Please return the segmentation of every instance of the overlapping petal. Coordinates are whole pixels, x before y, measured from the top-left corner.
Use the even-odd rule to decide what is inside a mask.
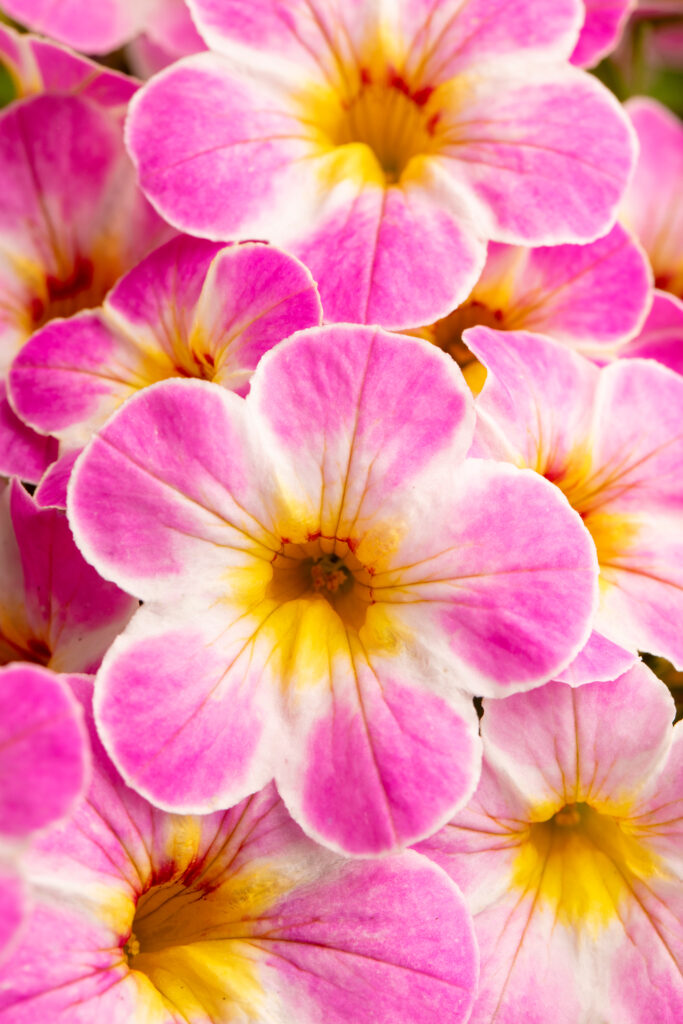
[[[572,62],[582,67],[592,67],[615,47],[630,13],[635,8],[637,0],[584,0],[585,18],[578,42],[572,54]]]
[[[139,0],[134,5],[120,0],[99,0],[95,4],[80,0],[61,0],[56,4],[48,0],[5,0],[4,8],[16,20],[29,26],[33,30],[88,53],[105,53],[118,47],[141,29],[147,16],[154,8],[156,0]]]
[[[0,24],[0,61],[4,70],[11,80],[16,99],[42,93],[61,94],[78,94],[123,116],[128,102],[139,86],[134,79],[89,60],[51,41],[29,34],[20,34],[5,24]]]
[[[60,677],[40,666],[24,664],[3,666],[0,673],[0,834],[4,838],[20,839],[69,814],[88,785],[89,750],[80,707],[69,687],[69,677]]]
[[[657,287],[683,298],[683,205],[681,198],[680,182],[683,171],[683,126],[676,116],[655,100],[637,96],[627,102],[626,109],[637,133],[640,146],[638,161],[623,202],[621,218],[636,234],[648,255],[653,267]]]
[[[69,685],[70,677],[59,677],[46,669],[34,665],[16,664],[0,668],[0,960],[7,955],[18,938],[27,913],[29,894],[20,870],[25,851],[24,841],[37,831],[69,815],[83,795],[89,782],[90,750],[80,704],[74,697]]]
[[[668,293],[655,291],[653,305],[640,334],[619,352],[619,357],[632,357],[653,359],[678,373],[683,375],[683,301]]]
[[[616,345],[621,346],[642,329],[652,303],[652,272],[647,258],[636,241],[618,224],[608,234],[594,242],[583,245],[542,246],[534,249],[489,243],[485,268],[466,301],[445,318],[416,332],[448,352],[465,369],[473,358],[462,339],[464,330],[475,325],[489,326],[499,330],[527,330],[547,335],[594,358],[611,356]]]
[[[436,836],[419,846],[459,881],[473,914],[482,960],[480,991],[471,1019],[478,1024],[511,1024],[552,1018],[569,1024],[600,1019],[610,1024],[644,1024],[653,1014],[662,1021],[675,1022],[683,1006],[680,857],[676,851],[680,834],[680,728],[670,729],[674,706],[665,687],[641,664],[613,683],[590,683],[575,691],[561,682],[498,702],[485,702],[482,730],[485,758],[481,784],[470,805]],[[556,999],[559,984],[564,998]]]
[[[208,378],[242,395],[247,392],[252,371],[265,351],[295,331],[321,322],[321,309],[315,285],[307,269],[293,258],[271,247],[253,244],[230,247],[180,236],[153,253],[118,282],[99,311],[52,323],[34,335],[15,359],[10,377],[13,405],[24,421],[44,433],[58,437],[68,448],[80,447],[125,399],[146,385],[174,376]]]
[[[2,486],[0,493],[0,664],[27,661],[46,665],[59,672],[94,672],[107,647],[128,621],[138,602],[100,577],[84,560],[75,546],[64,514],[56,509],[41,509],[16,480]]]
[[[132,168],[122,145],[120,117],[79,96],[44,94],[16,103],[0,118],[0,162],[6,182],[0,201],[0,373],[4,378],[16,353],[37,328],[50,320],[99,303],[117,278],[169,233],[139,191]],[[23,477],[35,479],[35,470],[30,461],[22,472],[14,459],[0,466],[3,473],[17,472]],[[15,435],[5,417],[0,448],[9,449]]]
[[[165,381],[129,400],[95,436],[75,467],[69,497],[70,520],[82,552],[106,575],[149,603],[109,653],[98,678],[97,713],[101,734],[126,779],[163,806],[191,811],[214,809],[250,793],[274,773],[290,809],[313,835],[335,848],[362,854],[405,845],[413,835],[426,834],[472,791],[478,772],[476,716],[462,692],[503,692],[537,685],[565,666],[586,642],[594,606],[596,565],[590,537],[557,489],[508,466],[463,461],[472,432],[472,401],[456,365],[432,346],[375,329],[340,326],[302,331],[267,354],[259,364],[246,402],[204,381]],[[202,752],[202,773],[185,770]]]
[[[601,575],[601,594],[595,629],[611,641],[631,651],[648,649],[680,664],[683,654],[674,626],[683,610],[680,565],[681,462],[683,447],[679,413],[683,400],[680,376],[650,360],[622,359],[600,370],[567,349],[541,337],[521,332],[499,333],[479,326],[466,333],[467,343],[490,372],[477,404],[478,424],[473,451],[480,456],[504,458],[519,466],[528,466],[557,485],[581,515],[596,544]]]
[[[364,1022],[466,1020],[473,1000],[477,967],[471,924],[458,890],[441,871],[411,851],[373,863],[346,861],[313,844],[295,825],[272,786],[225,812],[194,819],[160,812],[124,785],[93,736],[96,754],[94,779],[87,799],[70,823],[41,840],[27,863],[28,876],[40,878],[41,886],[29,924],[31,941],[22,942],[3,970],[0,1005],[8,1022],[26,1024],[36,1012],[57,1022],[100,1018],[120,1024],[142,1021],[169,1024],[179,1018],[228,1022],[238,1018],[251,1021]],[[415,925],[413,936],[405,936],[406,914]],[[61,955],[47,955],[58,943]]]

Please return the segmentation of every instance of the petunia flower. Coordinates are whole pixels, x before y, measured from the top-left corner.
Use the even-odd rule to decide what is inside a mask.
[[[624,223],[633,230],[646,251],[654,270],[656,287],[683,298],[683,200],[681,196],[681,181],[683,177],[683,126],[678,118],[666,108],[653,99],[637,97],[628,101],[625,107],[638,135],[640,152],[635,171],[624,198],[620,216]]]
[[[489,244],[486,266],[467,300],[447,317],[415,332],[448,352],[466,372],[467,382],[476,388],[482,374],[471,366],[474,357],[462,339],[463,330],[481,324],[499,330],[527,330],[548,335],[568,346],[590,356],[602,357],[628,341],[641,330],[652,303],[652,272],[641,248],[623,227],[616,225],[606,236],[590,244],[529,248]]]
[[[575,666],[574,682],[583,682],[594,671],[593,679],[615,678],[623,654],[618,647],[634,653],[639,649],[662,655],[678,666],[683,666],[683,637],[679,628],[683,609],[681,513],[683,506],[683,436],[679,417],[683,402],[683,379],[651,360],[622,359],[601,369],[549,339],[522,332],[499,333],[479,326],[466,332],[465,341],[488,371],[486,383],[477,401],[478,424],[472,454],[496,458],[534,469],[562,490],[594,539],[600,570],[600,600],[592,643],[601,647],[606,662],[601,668],[596,660]]]
[[[374,323],[397,329],[435,322],[465,300],[483,267],[487,239],[526,246],[590,241],[609,231],[633,160],[633,135],[617,102],[595,79],[568,64],[584,12],[581,0],[471,0],[466,5],[457,0],[392,0],[369,4],[360,0],[253,0],[190,0],[190,9],[202,35],[214,52],[187,58],[156,76],[132,102],[127,136],[144,191],[172,225],[208,238],[244,237],[265,239],[290,249],[309,266],[319,286],[327,319]]]
[[[197,813],[226,807],[273,779],[295,818],[315,838],[345,852],[367,854],[405,846],[411,838],[434,831],[476,786],[479,758],[477,719],[468,693],[503,693],[538,685],[560,671],[586,641],[596,601],[596,564],[592,541],[560,492],[534,474],[463,457],[472,442],[473,400],[454,362],[425,342],[364,327],[342,325],[299,332],[262,357],[245,400],[210,382],[172,379],[147,388],[126,402],[89,443],[72,473],[67,507],[77,544],[99,572],[145,601],[104,662],[97,681],[96,713],[101,736],[126,780],[160,807]]]
[[[243,396],[248,391],[250,376],[263,353],[296,330],[321,324],[322,311],[315,284],[308,270],[294,258],[269,246],[248,243],[233,247],[180,236],[154,252],[122,278],[106,298],[101,309],[54,322],[37,332],[16,357],[10,376],[10,399],[20,418],[36,430],[59,438],[62,452],[81,448],[91,435],[126,398],[147,385],[172,377],[196,377],[213,381]],[[74,461],[71,453],[49,470],[51,478],[70,466]],[[41,481],[41,502],[46,500],[46,480]]]
[[[6,1024],[105,1022],[109,1024],[243,1024],[434,1024],[466,1022],[474,997],[477,978],[477,956],[470,919],[458,889],[439,868],[412,851],[370,862],[346,860],[312,843],[293,822],[273,786],[220,813],[203,816],[175,815],[156,809],[125,786],[94,737],[94,778],[88,797],[65,826],[54,829],[37,844],[27,860],[27,875],[36,885],[35,907],[22,943],[0,973],[0,1012]]]
[[[470,1024],[595,1024],[675,1024],[683,1018],[683,857],[683,724],[670,728],[675,705],[665,686],[641,663],[613,683],[593,682],[575,690],[559,682],[500,701],[485,701],[482,728],[484,762],[480,785],[469,806],[419,849],[445,868],[460,887],[473,914],[481,956],[481,981]]]
[[[47,666],[58,672],[95,672],[107,648],[129,620],[139,603],[112,584],[101,579],[76,549],[64,514],[56,510],[40,509],[19,482],[0,483],[0,665],[16,662],[29,662]]]
[[[138,189],[133,168],[124,150],[119,112],[75,95],[43,94],[12,104],[0,117],[0,170],[4,184],[0,197],[0,472],[35,482],[56,455],[55,442],[28,433],[6,401],[4,379],[14,356],[33,332],[51,320],[99,304],[111,285],[151,249],[170,234]]]
[[[616,46],[628,19],[638,0],[584,0],[585,18],[578,41],[571,58],[573,63],[581,67],[593,67]]]
[[[34,665],[16,664],[0,668],[0,957],[7,955],[26,916],[27,888],[21,872],[21,861],[26,855],[26,841],[38,831],[70,814],[89,784],[89,747],[80,704],[68,686],[68,677],[61,678],[44,668]]]

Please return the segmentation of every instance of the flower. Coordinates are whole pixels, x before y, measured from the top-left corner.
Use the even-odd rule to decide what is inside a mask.
[[[507,0],[438,0],[428,6],[418,0],[368,4],[360,0],[287,0],[283,3],[194,0],[189,5],[202,35],[215,52],[189,57],[156,76],[132,102],[126,137],[144,190],[171,224],[208,238],[260,237],[290,249],[309,266],[319,286],[327,319],[374,323],[397,329],[430,323],[446,315],[468,295],[483,266],[487,239],[528,246],[590,241],[610,229],[633,159],[633,139],[615,98],[593,78],[567,64],[584,10],[579,0],[526,0],[511,5]]]
[[[419,845],[460,884],[472,913],[481,954],[481,982],[470,1024],[517,1024],[553,1020],[560,1024],[649,1024],[654,1021],[673,1024],[683,1015],[683,918],[681,836],[683,829],[683,724],[671,729],[674,707],[666,687],[641,663],[614,682],[592,682],[575,690],[560,682],[500,701],[485,701],[482,725],[484,763],[480,785],[470,804],[433,838]]]
[[[323,315],[315,285],[309,272],[295,258],[268,246],[256,244],[228,246],[180,236],[159,248],[121,279],[106,298],[101,309],[49,323],[25,345],[14,362],[10,376],[11,402],[21,419],[37,430],[58,437],[64,450],[80,449],[91,435],[124,400],[146,385],[175,376],[212,380],[242,395],[247,393],[251,374],[263,353],[296,330],[320,324]]]
[[[624,223],[632,229],[645,249],[654,270],[656,287],[683,298],[683,207],[680,184],[683,174],[683,125],[669,110],[653,99],[637,97],[628,101],[625,106],[637,133],[640,144],[640,153],[634,173],[624,199],[620,216]]]
[[[412,851],[373,862],[348,861],[322,849],[304,836],[287,813],[273,785],[224,812],[199,817],[175,815],[154,808],[124,785],[94,736],[94,779],[87,798],[69,822],[40,839],[27,859],[27,875],[36,881],[35,909],[27,924],[26,939],[0,971],[0,1013],[13,1024],[34,1024],[35,1020],[105,1021],[109,1024],[173,1024],[179,1020],[218,1024],[246,1021],[292,1024],[439,1024],[443,1019],[464,1024],[472,1006],[477,977],[477,955],[469,916],[457,889],[441,870]],[[82,680],[76,688],[87,707],[90,692]]]
[[[67,677],[61,678],[44,668],[24,663],[0,667],[0,956],[6,955],[26,916],[26,889],[19,871],[20,859],[26,856],[25,841],[39,830],[68,815],[86,790],[89,780],[89,748],[80,705],[70,690]]]
[[[19,482],[15,481],[0,483],[0,667],[13,662],[27,662],[47,666],[58,672],[95,672],[108,646],[126,624],[138,605],[137,601],[100,577],[83,559],[75,546],[64,514],[54,509],[40,509]]]
[[[53,319],[99,304],[118,278],[169,233],[140,192],[123,145],[119,113],[76,95],[42,94],[11,105],[0,117],[0,166],[6,186],[0,196],[0,398],[0,472],[36,482],[55,455],[55,443],[28,433],[6,401],[3,381],[17,352],[34,331]]]
[[[499,333],[479,326],[466,333],[465,341],[487,369],[487,381],[477,401],[478,424],[472,453],[487,458],[504,458],[519,466],[528,466],[561,488],[593,537],[600,567],[600,599],[593,640],[601,646],[600,660],[574,664],[573,682],[613,678],[624,670],[623,651],[613,649],[615,644],[635,654],[637,650],[651,651],[683,666],[683,639],[679,627],[683,606],[683,577],[681,570],[680,512],[683,505],[683,437],[680,426],[680,410],[683,406],[683,382],[678,375],[650,360],[622,359],[601,369],[547,338],[522,332]],[[585,653],[599,654],[594,646]]]
[[[246,400],[204,380],[167,380],[130,397],[91,441],[72,472],[67,505],[76,543],[99,572],[145,601],[104,662],[96,686],[96,714],[101,737],[126,780],[160,807],[197,813],[226,807],[260,788],[273,777],[294,818],[314,837],[340,850],[364,855],[398,847],[437,828],[472,791],[478,774],[477,720],[465,691],[499,693],[539,685],[565,666],[587,640],[596,597],[596,564],[592,541],[560,492],[534,474],[480,460],[463,461],[472,438],[473,400],[454,362],[425,342],[364,327],[343,325],[302,331],[275,347],[259,362]]]
[[[528,248],[490,243],[483,272],[467,300],[446,318],[416,332],[451,354],[465,371],[467,381],[475,390],[483,374],[472,365],[474,357],[462,339],[463,330],[481,324],[499,330],[526,330],[545,334],[587,355],[602,357],[628,341],[642,328],[652,301],[652,274],[647,259],[634,239],[618,224],[607,235],[591,244]]]

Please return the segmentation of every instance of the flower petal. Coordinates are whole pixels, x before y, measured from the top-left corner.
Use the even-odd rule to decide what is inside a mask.
[[[573,63],[581,67],[593,67],[615,47],[631,12],[637,4],[637,0],[584,0],[586,15],[579,39],[571,58]]]
[[[89,781],[89,749],[79,703],[73,698],[67,681],[40,666],[13,664],[0,669],[0,832],[4,837],[21,838],[67,815],[84,793]]]
[[[443,164],[451,177],[470,192],[480,230],[493,240],[521,245],[551,245],[592,241],[611,228],[635,157],[635,142],[629,124],[613,95],[592,77],[573,68],[528,67],[521,62],[495,73],[465,76],[458,86],[463,97],[447,120],[447,136],[442,152],[433,158]]]

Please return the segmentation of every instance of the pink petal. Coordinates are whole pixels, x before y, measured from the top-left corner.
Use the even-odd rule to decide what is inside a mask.
[[[627,103],[626,110],[635,128],[640,146],[640,154],[623,203],[621,215],[623,220],[635,233],[648,255],[654,270],[656,286],[683,298],[683,258],[681,254],[681,240],[683,236],[683,201],[681,201],[680,182],[683,175],[683,126],[678,118],[665,107],[653,99],[637,97]]]
[[[84,793],[89,780],[89,748],[79,705],[73,697],[66,681],[47,670],[37,666],[14,664],[0,669],[0,820],[0,831],[5,837],[20,838],[67,815]]]
[[[36,483],[58,455],[58,442],[56,438],[37,433],[17,416],[7,398],[6,383],[0,379],[0,474],[7,476],[16,476],[30,483]]]
[[[524,67],[521,57],[519,68],[469,78],[464,85],[466,99],[448,119],[448,136],[442,152],[432,158],[442,163],[452,178],[469,192],[479,227],[493,240],[522,245],[551,245],[591,241],[611,228],[636,154],[632,130],[614,96],[592,77],[573,68]]]
[[[640,334],[618,352],[619,357],[631,357],[653,359],[683,376],[683,302],[672,295],[661,291],[655,291],[653,306]]]
[[[571,57],[572,62],[581,67],[593,67],[616,46],[629,16],[636,5],[637,0],[583,0],[586,11],[585,19],[578,42]]]
[[[5,0],[5,8],[12,17],[36,31],[88,53],[105,53],[118,47],[137,32],[151,4],[151,0],[142,0],[134,6],[115,0],[100,0],[96,5],[81,0],[61,0],[57,5],[48,0]]]
[[[600,347],[624,341],[641,329],[651,301],[651,273],[648,262],[638,246],[620,225],[616,225],[607,235],[595,242],[580,246],[572,245],[520,249],[493,244],[489,248],[486,267],[472,294],[473,299],[500,313],[501,327],[510,330],[522,329],[546,334],[572,347],[585,351],[600,351]]]
[[[14,601],[23,602],[28,626],[28,635],[22,639],[30,646],[33,640],[39,645],[37,655],[57,671],[80,672],[95,671],[107,647],[124,626],[137,606],[137,602],[114,585],[102,579],[84,560],[74,543],[64,514],[56,509],[42,509],[15,480],[10,486],[10,514],[21,561],[23,593],[14,595]]]

